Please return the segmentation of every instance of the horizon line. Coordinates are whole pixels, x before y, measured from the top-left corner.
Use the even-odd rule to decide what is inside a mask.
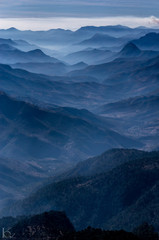
[[[0,18],[1,26],[1,30],[6,30],[12,28],[19,30],[44,31],[48,31],[52,29],[60,29],[76,31],[82,27],[87,27],[92,26],[96,27],[117,26],[121,25],[122,26],[132,28],[142,27],[151,28],[159,28],[159,19],[154,16],[145,17],[127,16],[114,16],[110,17],[98,17],[90,18],[80,17],[82,18],[76,17],[64,17],[42,18]]]
[[[141,26],[134,27],[130,27],[125,25],[118,24],[116,25],[102,25],[98,26],[92,25],[86,25],[78,28],[74,30],[61,28],[60,27],[56,28],[45,29],[41,30],[36,30],[26,29],[22,30],[13,26],[12,26],[8,28],[0,28],[0,31],[14,30],[17,31],[46,31],[57,30],[72,31],[72,32],[80,30],[81,28],[94,27],[98,28],[103,27],[124,27],[132,29],[140,28],[151,29],[151,27]],[[157,28],[156,26],[156,29],[158,29],[159,27]]]

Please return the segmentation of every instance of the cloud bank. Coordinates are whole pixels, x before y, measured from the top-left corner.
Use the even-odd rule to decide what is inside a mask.
[[[154,17],[154,16],[142,18],[143,17],[121,16],[117,16],[119,17],[115,17],[93,18],[68,18],[70,17],[64,18],[57,17],[55,18],[2,18],[0,19],[0,23],[1,29],[6,29],[11,27],[15,27],[21,30],[25,30],[29,29],[34,30],[46,30],[59,28],[75,30],[83,26],[92,26],[90,25],[99,26],[116,25],[120,24],[125,26],[134,27],[142,26],[149,27],[159,27],[159,18]]]

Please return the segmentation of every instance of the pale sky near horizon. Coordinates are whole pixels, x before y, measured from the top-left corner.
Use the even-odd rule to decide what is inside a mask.
[[[116,25],[120,24],[126,26],[132,27],[132,28],[140,26],[153,27],[159,28],[159,19],[158,19],[154,17],[143,18],[127,16],[123,17],[124,16],[120,16],[116,17],[94,18],[71,18],[67,17],[63,18],[58,17],[54,18],[8,18],[4,18],[0,19],[0,29],[7,29],[11,27],[14,27],[20,30],[46,30],[60,28],[66,29],[75,30],[83,26],[99,26]]]
[[[113,25],[120,24],[132,27],[140,26],[141,25],[150,27],[154,26],[158,27],[159,23],[159,0],[91,0],[25,0],[0,0],[0,28],[16,27],[20,29],[28,29],[39,30],[53,28],[77,29],[78,28],[85,25]]]

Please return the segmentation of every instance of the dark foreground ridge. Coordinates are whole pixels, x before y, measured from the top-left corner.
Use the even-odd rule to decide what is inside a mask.
[[[51,212],[46,212],[41,214],[28,217],[12,218],[13,217],[4,218],[0,219],[0,225],[5,224],[15,224],[8,230],[2,230],[2,235],[0,239],[4,239],[25,240],[31,240],[29,239],[38,240],[52,240],[56,239],[61,240],[103,240],[158,240],[158,234],[154,231],[153,226],[144,223],[140,226],[134,229],[133,233],[122,230],[116,231],[108,231],[100,229],[96,229],[91,227],[88,227],[84,230],[76,232],[73,226],[67,217],[64,212],[49,211]]]
[[[21,240],[24,239],[54,239],[58,239],[59,237],[75,231],[73,226],[67,217],[64,212],[63,212],[49,211],[51,212],[46,212],[41,214],[28,217],[24,217],[24,216],[20,218],[19,217],[15,218],[10,217],[6,218],[1,218],[0,223],[1,227],[2,225],[6,224],[7,228],[5,229],[9,229],[9,223],[11,227],[9,231],[9,232],[13,237],[13,239]],[[3,235],[2,238],[3,240]]]
[[[131,231],[143,222],[150,222],[159,231],[159,216],[158,212],[159,192],[159,152],[146,152],[131,150],[113,149],[115,150],[108,151],[99,157],[87,160],[74,168],[77,175],[72,175],[71,170],[68,175],[62,176],[67,178],[51,182],[32,193],[29,197],[14,203],[1,211],[1,216],[37,214],[47,211],[53,210],[64,211],[72,222],[76,229],[81,230],[86,228],[90,225],[95,228],[100,227],[98,228],[113,230],[118,230],[123,229],[127,231]],[[85,172],[85,176],[81,176],[81,168],[89,163],[91,171]],[[110,160],[111,160],[110,169],[106,168],[104,164]],[[97,175],[95,172],[96,160],[100,164],[98,168],[96,166]],[[101,167],[103,168],[103,172],[101,172]],[[153,212],[157,214],[152,214]]]

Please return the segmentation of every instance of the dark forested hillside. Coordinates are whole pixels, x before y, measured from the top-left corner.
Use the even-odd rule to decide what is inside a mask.
[[[68,240],[76,240],[74,239],[83,240],[111,240],[157,240],[159,235],[155,231],[152,225],[147,224],[149,223],[144,223],[134,229],[133,232],[127,232],[123,230],[116,230],[112,231],[104,230],[97,228],[88,227],[80,231],[76,231],[71,223],[65,214],[65,213],[61,212],[49,211],[51,212],[46,212],[39,215],[29,216],[30,217],[23,216],[18,218],[14,218],[10,217],[0,219],[0,225],[3,226],[3,232],[1,237],[0,235],[0,239],[4,239],[4,235],[7,238],[12,238],[16,240],[31,239],[40,239],[44,240],[48,239],[53,240],[53,239]]]
[[[86,176],[98,174],[111,171],[114,168],[126,162],[132,161],[133,160],[140,159],[145,157],[147,158],[152,156],[156,153],[154,152],[145,152],[140,150],[132,149],[112,149],[105,152],[99,156],[91,158],[88,159],[80,162],[73,168],[58,176],[57,177],[58,181],[60,179],[75,177],[80,176]],[[158,153],[155,154],[158,156]]]
[[[61,212],[56,212],[52,211],[50,212],[46,212],[40,215],[38,215],[26,218],[20,221],[11,228],[11,232],[15,233],[14,239],[21,239],[25,238],[32,239],[39,239],[37,238],[44,239],[53,239],[58,238],[69,232],[73,232],[74,228],[67,217],[66,217],[65,213]]]
[[[66,235],[62,238],[59,240],[75,240],[73,239],[82,240],[95,240],[93,239],[100,240],[135,240],[139,240],[138,236],[134,235],[136,234],[126,232],[122,230],[118,231],[105,231],[101,229],[96,229],[89,227],[87,229],[77,232],[71,233]],[[154,240],[156,240],[155,237]]]
[[[4,229],[4,233],[3,232],[0,236],[0,240],[4,238],[3,233],[4,235],[9,236],[5,238],[12,238],[17,240],[19,239],[23,240],[24,239],[53,239],[62,237],[67,234],[75,232],[73,225],[71,223],[67,217],[64,212],[60,212],[50,211],[51,212],[46,212],[39,215],[29,216],[30,217],[23,216],[15,218],[9,217],[0,219],[0,227]],[[8,237],[10,236],[8,235],[12,236],[13,237]]]
[[[53,183],[43,187],[26,199],[20,202],[15,203],[14,205],[7,209],[7,214],[13,214],[15,215],[31,213],[36,213],[50,210],[52,209],[65,211],[75,227],[79,229],[87,227],[88,225],[105,228],[106,229],[121,229],[132,230],[135,226],[140,225],[144,220],[154,224],[157,229],[159,228],[158,221],[158,215],[152,215],[151,210],[157,207],[158,192],[157,188],[159,179],[159,157],[158,152],[153,152],[149,158],[144,157],[140,159],[132,160],[121,165],[108,172],[88,177],[80,177],[72,178]],[[140,203],[145,201],[145,205]],[[154,188],[155,190],[155,199],[154,196]],[[153,208],[151,207],[153,203]]]

